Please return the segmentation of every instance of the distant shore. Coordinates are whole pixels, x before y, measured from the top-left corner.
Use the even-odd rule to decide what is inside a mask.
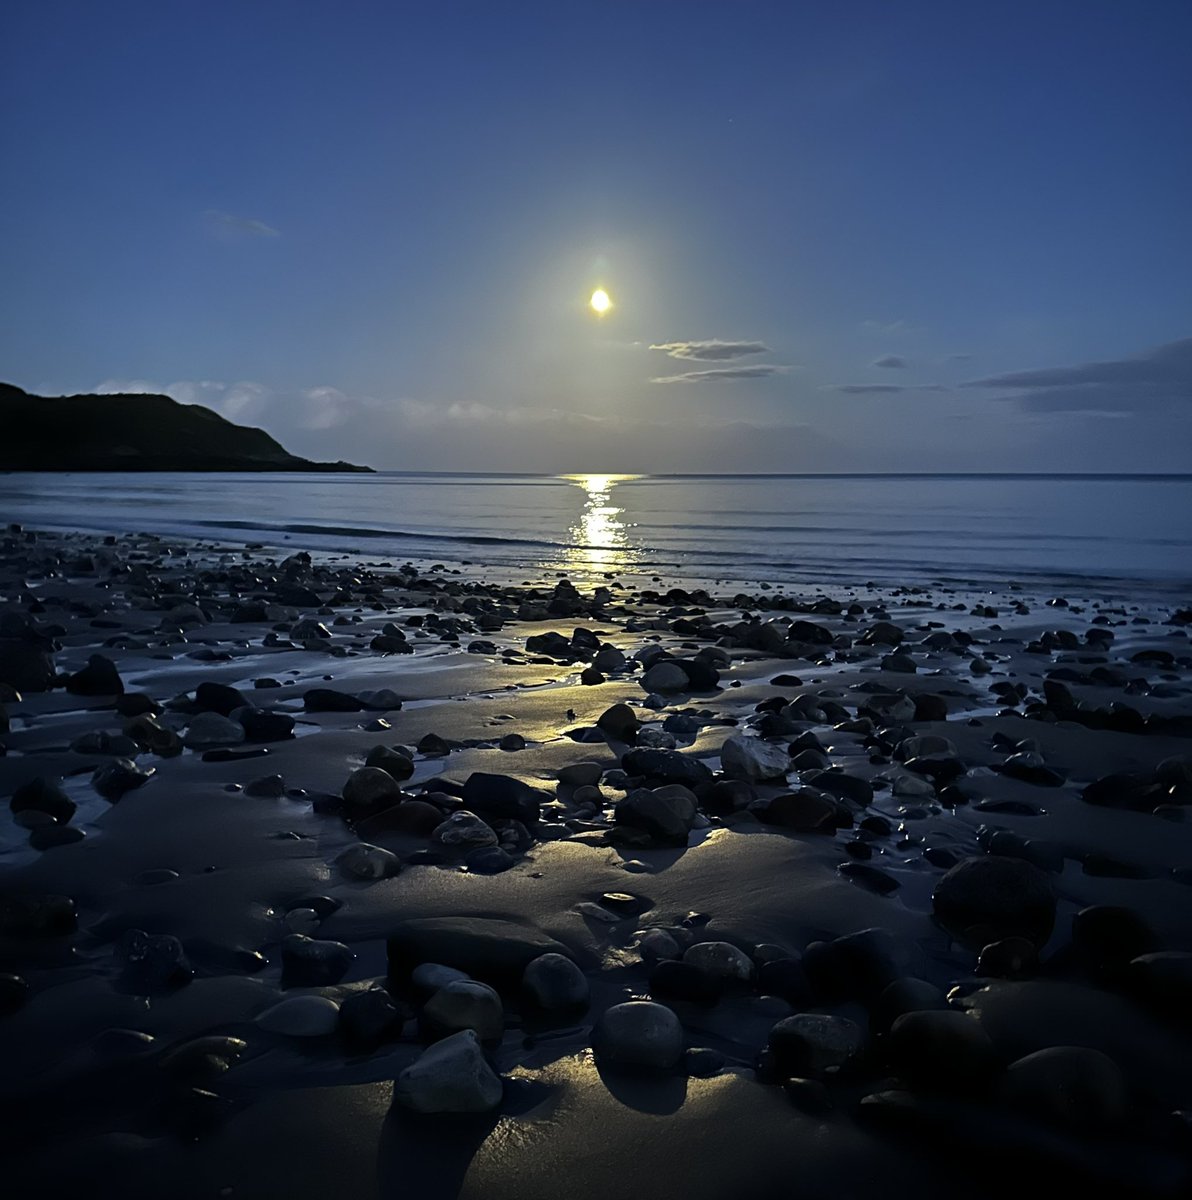
[[[864,584],[733,590],[625,570],[579,575],[250,548],[237,541],[38,532],[14,526],[0,533],[0,1023],[2,1135],[12,1193],[273,1197],[609,1197],[633,1170],[657,1197],[779,1196],[1000,1197],[1023,1178],[1092,1195],[1177,1196],[1192,1183],[1188,1080],[1192,991],[1192,610],[1154,594],[1108,601],[1075,591]],[[466,1078],[424,1054],[429,1043],[464,1033],[446,1049]]]

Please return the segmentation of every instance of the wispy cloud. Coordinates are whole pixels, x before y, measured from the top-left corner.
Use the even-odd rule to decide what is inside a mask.
[[[675,384],[709,382],[721,380],[762,378],[787,373],[789,368],[781,365],[767,364],[759,364],[754,366],[744,366],[693,371],[675,375],[651,378],[651,382],[657,384]]]
[[[922,327],[916,326],[903,319],[898,319],[891,321],[881,321],[869,319],[861,322],[861,329],[868,333],[883,336],[891,336],[923,332]]]
[[[874,360],[872,366],[883,368],[900,369],[907,368],[909,365],[906,359],[897,355],[888,355]]]
[[[874,395],[942,392],[948,390],[940,384],[909,385],[877,384],[852,384],[850,385],[835,385],[822,389],[848,395]]]
[[[254,381],[225,382],[208,380],[162,383],[141,379],[108,379],[97,385],[95,393],[105,395],[134,394],[157,394],[169,396],[180,403],[201,405],[238,424],[252,423],[282,415],[287,423],[304,430],[326,430],[345,423],[355,400],[333,387],[318,387],[291,392],[283,392]]]
[[[1192,395],[1192,337],[1186,337],[1128,357],[1065,366],[999,374],[967,381],[959,386],[975,389],[994,389],[1014,394],[1000,398],[1016,401],[1024,410],[1038,412],[1075,412],[1126,413],[1147,409],[1186,407]]]
[[[676,359],[703,361],[725,361],[760,353],[768,353],[769,349],[764,343],[757,341],[738,341],[715,339],[684,341],[650,345],[649,349],[663,352]]]
[[[843,385],[835,386],[828,390],[850,395],[887,394],[897,394],[915,390],[909,387],[897,385],[890,385],[874,384],[872,385]]]
[[[252,218],[247,218],[219,210],[210,209],[203,212],[203,218],[208,230],[216,236],[229,237],[237,237],[241,236],[270,238],[279,237],[281,232],[262,221]]]

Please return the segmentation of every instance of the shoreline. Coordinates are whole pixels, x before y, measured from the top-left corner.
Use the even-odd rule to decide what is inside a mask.
[[[1192,984],[1192,613],[1138,584],[1107,602],[1022,581],[1013,591],[907,584],[740,590],[642,572],[564,574],[328,552],[303,555],[156,535],[7,534],[0,564],[0,665],[56,685],[2,701],[0,892],[5,983],[0,1045],[12,1070],[1,1090],[10,1178],[45,1195],[102,1189],[147,1196],[472,1196],[603,1195],[623,1186],[628,1161],[660,1196],[785,1195],[798,1178],[809,1197],[882,1187],[884,1195],[998,1195],[1022,1170],[1096,1191],[1173,1197],[1192,1181],[1188,1073]],[[451,1024],[405,967],[407,922],[442,921],[434,946],[498,990],[499,1032],[483,1024],[485,1057],[502,1082],[497,1106],[478,1116],[411,1114],[391,1086]],[[500,969],[485,975],[476,921],[499,921],[500,962],[532,934],[580,968],[588,1002],[542,1010]],[[625,1071],[604,1014],[632,998],[665,1005],[681,1025],[679,1054],[652,1075]],[[1009,875],[952,901],[959,866],[975,861]],[[468,1028],[491,1018],[491,999],[471,996]],[[19,822],[8,801],[36,778],[36,788]],[[774,1028],[807,1013],[824,1021]]]

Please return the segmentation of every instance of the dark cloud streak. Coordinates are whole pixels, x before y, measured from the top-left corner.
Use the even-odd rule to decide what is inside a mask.
[[[970,389],[996,389],[1017,394],[1000,397],[1017,403],[1028,412],[1114,412],[1123,413],[1187,405],[1192,398],[1192,337],[1177,340],[1126,358],[1094,361],[1070,366],[1006,373],[967,381],[959,386]]]

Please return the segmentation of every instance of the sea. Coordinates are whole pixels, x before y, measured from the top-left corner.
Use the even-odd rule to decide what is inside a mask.
[[[825,587],[866,583],[977,586],[1081,584],[1120,593],[1139,587],[1173,595],[1192,591],[1192,475],[556,475],[383,472],[372,474],[15,473],[0,475],[0,520],[33,529],[129,533],[358,555],[367,561],[429,560],[538,575],[548,572],[595,578],[650,571],[680,579]]]

